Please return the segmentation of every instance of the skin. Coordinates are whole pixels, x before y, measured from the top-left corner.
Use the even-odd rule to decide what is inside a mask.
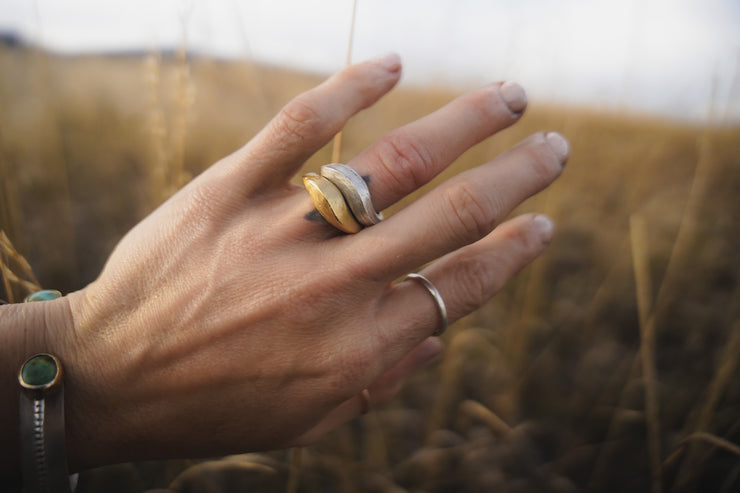
[[[161,458],[209,456],[306,444],[362,412],[361,391],[368,387],[373,407],[392,398],[409,375],[440,356],[444,345],[432,336],[440,321],[435,303],[424,287],[416,281],[393,282],[430,261],[422,273],[435,284],[446,302],[451,322],[475,310],[493,296],[508,279],[542,252],[554,233],[551,220],[531,214],[504,221],[513,208],[554,181],[561,172],[568,155],[568,144],[557,134],[537,133],[495,159],[455,176],[397,214],[354,235],[343,235],[317,217],[306,191],[290,182],[306,159],[328,142],[352,115],[376,102],[398,82],[402,68],[395,54],[349,67],[290,102],[249,144],[209,168],[130,231],[115,248],[98,280],[83,289],[54,301],[0,307],[1,376],[0,433],[5,477],[17,472],[17,370],[28,355],[45,350],[58,356],[64,364],[68,453],[71,471],[115,462]],[[516,85],[495,83],[464,95],[426,117],[391,132],[347,163],[367,178],[376,210],[383,210],[433,178],[471,146],[518,121],[527,102],[522,90]]]

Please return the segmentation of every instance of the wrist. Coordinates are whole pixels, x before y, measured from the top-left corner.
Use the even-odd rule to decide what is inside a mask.
[[[94,282],[83,289],[67,295],[67,315],[71,328],[65,334],[63,361],[65,365],[65,402],[68,456],[70,472],[121,462],[137,457],[138,443],[132,438],[137,428],[136,413],[132,411],[125,394],[122,390],[138,377],[139,368],[131,365],[126,356],[131,348],[131,343],[119,339],[117,327],[130,326],[131,321],[122,315],[127,310],[116,304],[116,299],[106,298],[97,293]]]

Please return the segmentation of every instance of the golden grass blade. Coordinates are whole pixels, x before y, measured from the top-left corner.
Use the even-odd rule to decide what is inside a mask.
[[[681,441],[681,447],[693,441],[704,441],[716,446],[736,455],[740,456],[740,445],[739,445],[717,436],[706,432],[698,432],[690,435]]]
[[[286,489],[286,493],[297,493],[300,480],[300,471],[302,459],[303,449],[302,447],[296,447],[290,450],[289,465],[289,475]]]
[[[717,87],[715,82],[712,87],[713,92],[710,100],[708,122],[697,143],[699,156],[694,171],[687,201],[681,220],[678,232],[670,254],[664,277],[656,297],[654,310],[649,322],[651,326],[655,327],[667,312],[670,305],[670,288],[678,289],[675,278],[680,271],[681,264],[689,259],[691,249],[699,238],[697,233],[699,224],[703,220],[700,209],[701,205],[706,202],[712,177],[718,172],[713,168],[714,162],[712,155],[712,144],[714,117],[713,113]],[[688,453],[682,455],[682,461],[675,484],[680,485],[689,480],[690,473],[689,468],[684,466],[693,458],[692,451],[689,447]]]
[[[470,417],[484,424],[498,437],[506,437],[511,430],[511,427],[493,411],[479,402],[471,399],[466,399],[459,406],[459,414]]]
[[[19,213],[18,208],[18,202],[15,193],[16,185],[14,176],[9,171],[9,167],[5,155],[3,135],[0,130],[0,225],[15,238],[18,238]]]
[[[291,451],[290,460],[290,475],[287,489],[287,493],[295,493],[298,489],[301,452],[302,448],[296,448]],[[353,0],[349,37],[345,61],[346,66],[351,65],[351,55],[353,44],[355,25],[356,10],[357,0]],[[332,153],[332,162],[339,162],[341,152],[342,140],[342,131],[340,130],[334,137]]]
[[[167,152],[165,143],[167,134],[166,120],[162,106],[161,95],[162,60],[159,53],[153,52],[146,56],[144,60],[144,77],[147,84],[149,94],[148,99],[147,124],[151,145],[151,153],[149,167],[149,173],[151,201],[153,207],[165,197],[163,191],[166,187]]]
[[[375,409],[371,408],[365,417],[366,428],[365,437],[365,458],[364,463],[375,470],[389,470],[389,445],[388,440],[378,413]]]
[[[26,259],[16,250],[5,231],[0,230],[0,274],[6,294],[9,303],[13,303],[24,298],[28,294],[41,289],[40,285],[34,274],[30,265]],[[20,289],[21,293],[20,296],[16,296],[14,286]]]
[[[19,269],[28,280],[34,284],[39,286],[39,283],[35,276],[31,267],[27,260],[16,250],[5,231],[0,230],[0,252],[17,264]]]
[[[692,440],[699,440],[706,441],[714,445],[730,452],[736,455],[740,456],[740,446],[722,438],[718,437],[715,435],[703,432],[693,434],[686,438],[687,441]]]
[[[648,319],[651,308],[651,285],[648,261],[647,244],[647,230],[644,219],[638,214],[633,214],[630,218],[630,236],[632,245],[633,265],[634,270],[641,337],[640,353],[645,395],[646,424],[648,432],[648,445],[652,477],[651,488],[654,493],[660,493],[662,488],[661,475],[662,465],[660,443],[660,425],[658,396],[656,387],[657,381],[657,372],[655,358],[655,325]]]
[[[714,376],[707,389],[706,398],[702,400],[704,404],[701,410],[698,414],[696,425],[693,427],[695,432],[700,432],[708,429],[713,415],[722,394],[727,387],[737,375],[736,372],[740,364],[740,322],[736,321],[724,350],[717,369]]]
[[[603,489],[601,483],[603,478],[606,474],[610,465],[610,459],[612,455],[609,445],[614,439],[618,430],[620,410],[625,408],[625,404],[628,397],[629,384],[638,376],[640,368],[640,356],[639,352],[634,356],[630,371],[626,379],[619,398],[618,403],[612,416],[603,442],[597,456],[588,482],[584,491],[599,491]]]
[[[5,263],[2,257],[0,255],[0,276],[2,276],[3,285],[5,290],[6,296],[9,299],[5,300],[9,303],[14,303],[15,301],[9,278],[8,273],[11,272]]]
[[[431,440],[433,433],[442,427],[447,420],[448,414],[452,407],[458,391],[458,384],[465,362],[472,357],[482,357],[492,362],[503,360],[499,350],[488,341],[479,331],[472,329],[467,329],[455,333],[451,339],[443,361],[441,365],[441,377],[434,403],[430,411],[427,432],[427,441]]]
[[[686,204],[681,219],[677,235],[670,253],[665,273],[656,296],[651,324],[658,325],[669,309],[671,298],[671,290],[681,289],[676,279],[684,262],[689,261],[689,252],[699,237],[697,233],[698,226],[703,219],[700,209],[701,205],[706,201],[710,187],[711,179],[715,174],[711,157],[712,147],[712,118],[697,142],[699,156],[694,171]]]
[[[735,322],[719,364],[710,384],[708,385],[705,399],[699,400],[697,408],[703,403],[702,409],[692,413],[696,418],[692,424],[687,423],[684,432],[687,436],[681,441],[676,449],[664,463],[672,467],[676,461],[681,460],[681,465],[676,481],[677,485],[683,486],[692,480],[691,475],[692,468],[690,466],[697,461],[702,461],[701,455],[693,445],[694,439],[708,436],[717,437],[708,433],[713,416],[724,390],[731,384],[736,375],[736,371],[740,364],[740,322]],[[693,433],[689,432],[693,429]]]
[[[347,50],[345,60],[345,65],[348,66],[351,64],[351,55],[353,46],[355,26],[356,12],[357,0],[353,0],[350,28]],[[334,137],[332,152],[332,162],[336,163],[340,162],[342,143],[342,129]]]
[[[173,98],[172,147],[170,167],[168,171],[170,194],[173,194],[188,182],[190,178],[185,169],[185,159],[188,123],[191,117],[191,111],[194,101],[195,93],[191,75],[187,49],[187,40],[183,39],[182,46],[177,50],[175,66],[175,80]],[[185,18],[181,21],[185,24]],[[184,26],[182,31],[186,32]]]

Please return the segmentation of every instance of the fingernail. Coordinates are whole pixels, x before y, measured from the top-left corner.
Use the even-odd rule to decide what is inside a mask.
[[[525,91],[518,83],[509,81],[502,84],[499,89],[501,98],[506,104],[510,111],[514,113],[520,113],[527,107],[527,97]]]
[[[565,164],[569,156],[570,146],[567,140],[560,134],[556,132],[550,132],[546,134],[546,139],[548,144],[553,152],[557,157],[562,165]]]
[[[532,220],[533,224],[535,228],[541,236],[543,243],[549,243],[552,239],[554,235],[555,226],[553,221],[548,216],[541,214],[537,214]]]
[[[377,58],[375,62],[390,72],[395,72],[399,71],[401,67],[401,63],[400,56],[396,53],[391,52],[383,56]]]

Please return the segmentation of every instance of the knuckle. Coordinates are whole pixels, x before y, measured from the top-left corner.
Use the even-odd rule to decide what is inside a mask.
[[[301,96],[299,96],[291,101],[282,108],[275,121],[279,133],[285,134],[300,141],[311,139],[315,135],[323,133],[324,124],[320,114],[314,107]]]
[[[456,263],[455,276],[455,285],[460,287],[455,292],[455,299],[453,304],[458,312],[455,316],[463,316],[477,309],[492,297],[495,293],[501,287],[491,275],[489,263],[479,256],[472,256],[460,260]]]
[[[529,257],[542,248],[542,241],[538,235],[530,228],[509,228],[505,234],[506,240],[512,244],[512,251],[520,253],[523,257]]]
[[[353,94],[352,103],[356,105],[356,110],[362,109],[368,107],[381,95],[389,88],[395,78],[392,74],[389,78],[389,72],[375,63],[359,63],[348,67],[335,74],[336,80],[340,86],[351,90]]]
[[[482,193],[477,193],[471,184],[460,181],[453,184],[447,185],[441,192],[445,213],[441,216],[447,219],[449,229],[460,242],[467,244],[484,236],[492,230],[497,221],[494,212],[496,208],[491,206],[489,197]]]
[[[405,194],[425,184],[433,174],[434,159],[428,149],[414,138],[397,131],[383,137],[378,144],[377,159],[381,166],[382,172],[385,176],[385,181],[395,194]]]
[[[350,65],[334,75],[341,86],[351,86],[353,90],[363,94],[370,92],[372,88],[372,85],[367,83],[367,76],[365,68],[361,65]]]
[[[493,85],[485,88],[469,93],[466,98],[467,99],[472,111],[477,112],[478,118],[482,121],[500,120],[502,114],[508,114],[508,109],[504,109],[503,103],[498,96],[498,91]]]

